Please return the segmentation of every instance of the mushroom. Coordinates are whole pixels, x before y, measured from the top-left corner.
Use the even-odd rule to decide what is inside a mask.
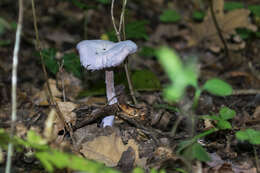
[[[117,42],[117,43],[105,40],[85,40],[78,43],[77,46],[80,56],[80,61],[83,66],[88,70],[92,71],[97,70],[106,69],[105,74],[106,91],[108,103],[110,105],[117,103],[117,100],[115,92],[114,81],[114,75],[113,70],[107,68],[114,67],[120,65],[125,59],[129,54],[134,54],[137,50],[137,45],[133,42],[129,40]],[[102,126],[104,127],[109,126],[113,126],[114,119],[114,115],[106,116],[102,121]]]

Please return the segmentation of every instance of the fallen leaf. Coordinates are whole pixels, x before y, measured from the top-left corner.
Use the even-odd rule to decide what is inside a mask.
[[[135,164],[139,166],[144,166],[146,162],[145,158],[140,159],[139,157],[138,146],[134,140],[132,139],[129,140],[127,145],[124,145],[120,136],[117,136],[116,133],[112,133],[111,135],[107,136],[100,136],[96,138],[92,141],[88,142],[82,144],[82,148],[80,151],[83,155],[89,159],[92,159],[103,163],[107,166],[113,167],[117,165],[120,159],[123,152],[127,150],[129,146],[131,146],[135,152]]]
[[[33,97],[32,99],[35,104],[41,106],[47,106],[49,105],[48,98],[48,92],[47,83],[45,83],[42,90],[41,91],[36,93]],[[52,79],[47,80],[49,81],[50,89],[54,98],[56,101],[60,101],[60,96],[61,98],[62,94],[58,89],[56,83],[56,81]]]
[[[76,41],[75,36],[73,36],[68,33],[64,30],[54,30],[56,31],[48,32],[48,34],[46,34],[46,38],[59,44],[64,43],[62,42],[75,43]]]
[[[213,5],[214,9],[213,9],[219,26],[222,32],[222,34],[225,39],[230,39],[231,35],[236,34],[235,28],[246,28],[250,30],[255,31],[257,30],[257,26],[256,26],[251,23],[250,22],[249,17],[250,11],[246,9],[239,9],[233,10],[225,14],[224,11],[224,0],[213,0]],[[200,42],[205,41],[209,43],[210,44],[206,44],[206,46],[211,47],[211,46],[215,48],[217,46],[223,48],[223,44],[219,37],[213,20],[210,11],[210,9],[208,9],[208,14],[205,18],[204,21],[200,24],[192,24],[191,28],[192,30],[192,34],[190,42],[190,46],[191,46]],[[243,48],[244,43],[243,42],[238,44],[234,44],[228,43],[227,45],[229,49],[236,49]]]
[[[253,114],[253,118],[259,120],[260,118],[260,106],[257,106]]]
[[[69,98],[71,100],[75,99],[76,95],[77,97],[79,93],[82,89],[82,84],[81,80],[76,77],[71,73],[69,73],[65,71],[61,71],[57,73],[57,82],[58,86],[64,93],[66,98]]]
[[[72,112],[76,107],[77,109],[77,105],[71,102],[64,102],[58,101],[57,104],[61,112],[63,117],[66,122],[72,124],[70,125],[75,125],[76,121],[76,113]],[[56,112],[56,116],[55,119],[53,123],[53,134],[56,138],[57,137],[59,132],[64,129],[64,125],[62,121],[61,121]]]

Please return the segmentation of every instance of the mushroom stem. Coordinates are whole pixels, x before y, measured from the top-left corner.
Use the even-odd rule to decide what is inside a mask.
[[[111,71],[106,71],[105,74],[106,90],[108,105],[111,105],[117,103],[117,100],[115,92],[114,81],[114,73],[111,69]],[[109,126],[113,126],[114,119],[114,115],[112,115],[105,117],[102,121],[103,127]]]

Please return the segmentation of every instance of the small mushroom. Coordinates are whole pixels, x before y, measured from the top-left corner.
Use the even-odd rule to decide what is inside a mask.
[[[85,40],[78,43],[77,46],[80,56],[80,61],[83,66],[88,70],[93,70],[91,71],[105,69],[117,66],[121,64],[129,54],[134,54],[137,50],[137,45],[133,42],[129,40],[117,42],[117,43],[105,40]],[[106,70],[105,74],[106,90],[108,104],[111,105],[117,102],[114,85],[114,75],[113,70]],[[102,121],[103,127],[109,126],[113,126],[114,119],[114,115],[106,116]]]

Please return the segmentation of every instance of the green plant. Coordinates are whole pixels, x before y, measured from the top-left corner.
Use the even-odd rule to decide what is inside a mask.
[[[146,30],[146,26],[149,22],[146,20],[139,20],[141,21],[137,21],[131,22],[126,24],[125,29],[126,38],[129,39],[143,39],[148,40],[149,37],[148,36]],[[110,31],[112,32],[108,32],[107,34],[109,38],[109,40],[113,41],[117,41],[117,37],[116,36],[115,31]]]
[[[164,96],[167,100],[177,102],[181,100],[184,94],[187,87],[190,86],[195,89],[195,93],[193,99],[193,105],[190,109],[191,116],[186,116],[191,119],[192,122],[194,122],[194,112],[197,107],[200,95],[204,90],[214,95],[219,96],[227,96],[232,93],[232,89],[230,85],[223,81],[219,79],[215,78],[207,80],[202,86],[199,86],[198,81],[198,71],[196,65],[192,59],[187,63],[183,64],[177,53],[166,47],[162,47],[156,51],[156,54],[159,59],[159,61],[164,68],[170,79],[171,83],[164,91]],[[197,135],[188,140],[182,141],[179,145],[177,152],[180,155],[189,160],[196,159],[202,161],[209,161],[210,159],[205,149],[198,142],[199,139],[206,136],[211,134],[219,130],[230,129],[231,127],[230,123],[227,121],[235,116],[235,112],[229,108],[224,107],[220,111],[218,116],[204,116],[210,119],[217,120],[217,128],[213,128]],[[180,113],[186,112],[180,108]],[[193,131],[195,125],[192,124],[193,128],[192,129]]]
[[[192,17],[194,20],[201,21],[204,19],[205,15],[206,15],[204,11],[194,11],[192,15]]]
[[[243,131],[241,130],[237,132],[236,133],[236,138],[239,140],[244,141],[248,141],[250,144],[255,145],[259,145],[260,143],[260,131],[257,131],[253,129],[248,128],[250,129],[243,130]]]
[[[192,138],[188,140],[185,140],[179,143],[177,151],[177,154],[181,155],[185,158],[189,160],[198,159],[196,160],[205,161],[210,161],[210,158],[208,154],[204,148],[203,148],[201,144],[198,143],[198,141],[199,139],[209,135],[217,131],[217,129],[215,128],[213,128],[200,134],[195,136]]]
[[[58,73],[59,67],[56,57],[55,59],[56,53],[57,51],[55,49],[51,48],[49,49],[45,49],[41,51],[43,58],[44,63],[48,71],[49,71],[54,75],[56,75],[57,71]]]
[[[181,18],[181,17],[175,10],[167,9],[168,10],[164,10],[162,14],[159,16],[160,20],[160,21],[165,22],[178,22]]]
[[[201,117],[204,119],[208,119],[212,120],[217,121],[216,126],[221,130],[232,129],[232,127],[229,121],[228,123],[228,120],[233,119],[236,114],[237,113],[233,110],[228,108],[229,107],[224,107],[222,108],[221,108],[218,115],[209,115],[211,116],[207,115]]]
[[[6,150],[9,142],[12,142],[17,152],[23,152],[25,148],[29,148],[33,149],[33,154],[29,157],[34,157],[38,159],[47,172],[53,172],[57,169],[63,169],[68,168],[75,171],[85,171],[91,173],[120,173],[119,171],[111,168],[106,167],[105,165],[97,162],[91,161],[73,154],[66,153],[57,149],[50,148],[47,143],[49,142],[44,139],[39,135],[35,132],[31,130],[27,132],[27,136],[25,140],[15,136],[11,138],[9,134],[2,129],[0,129],[0,156],[2,149]],[[145,171],[140,168],[135,168],[132,172],[141,173]],[[157,173],[157,171],[152,168],[151,173]],[[159,173],[165,173],[162,169]]]
[[[43,58],[44,63],[48,71],[52,73],[54,75],[56,75],[59,70],[59,64],[63,64],[64,68],[66,71],[71,73],[75,76],[79,78],[81,78],[82,77],[83,69],[80,63],[79,56],[74,53],[67,53],[60,59],[62,60],[58,60],[56,57],[57,50],[52,48],[48,49],[45,49],[41,51]],[[38,54],[39,56],[39,53]]]
[[[205,137],[211,134],[220,130],[223,130],[232,129],[231,123],[227,121],[231,119],[236,115],[235,111],[226,107],[222,107],[224,108],[221,108],[218,114],[218,115],[203,116],[200,118],[207,119],[208,119],[216,121],[216,124],[217,128],[212,128],[204,132],[199,134],[191,139],[183,141],[179,144],[179,149],[178,147],[177,153],[182,155],[186,158],[191,159],[196,159],[202,161],[210,161],[210,156],[209,158],[208,154],[201,144],[197,142],[200,138]],[[259,143],[260,141],[260,131],[259,133]]]
[[[183,64],[180,59],[176,52],[173,51],[166,47],[163,47],[156,51],[156,54],[169,77],[172,83],[171,85],[164,90],[164,94],[165,98],[171,101],[179,101],[182,97],[185,91],[188,86],[192,86],[195,90],[195,94],[193,103],[195,109],[197,105],[199,97],[203,91],[206,91],[217,96],[227,96],[232,93],[232,89],[230,85],[225,82],[221,80],[216,78],[210,79],[204,83],[201,87],[198,84],[198,72],[196,68],[196,64],[192,61],[186,64]]]
[[[253,145],[253,149],[255,158],[255,160],[257,171],[258,172],[260,171],[259,158],[258,159],[257,147],[254,145],[259,145],[260,143],[260,131],[255,130],[250,128],[247,129],[242,131],[242,130],[239,131],[235,134],[237,139],[243,141],[247,141],[251,144]]]
[[[70,168],[71,170],[84,171],[90,172],[93,173],[99,173],[103,172],[110,173],[119,173],[119,171],[115,170],[114,169],[105,167],[103,164],[88,160],[78,156],[60,151],[59,150],[50,148],[47,144],[47,141],[41,137],[33,131],[28,131],[26,140],[16,137],[10,138],[9,134],[7,133],[2,129],[0,129],[0,146],[5,150],[8,143],[8,142],[12,142],[14,145],[17,151],[23,151],[22,148],[30,148],[34,149],[34,155],[41,163],[45,169],[49,172],[53,172],[56,168],[59,169]]]

